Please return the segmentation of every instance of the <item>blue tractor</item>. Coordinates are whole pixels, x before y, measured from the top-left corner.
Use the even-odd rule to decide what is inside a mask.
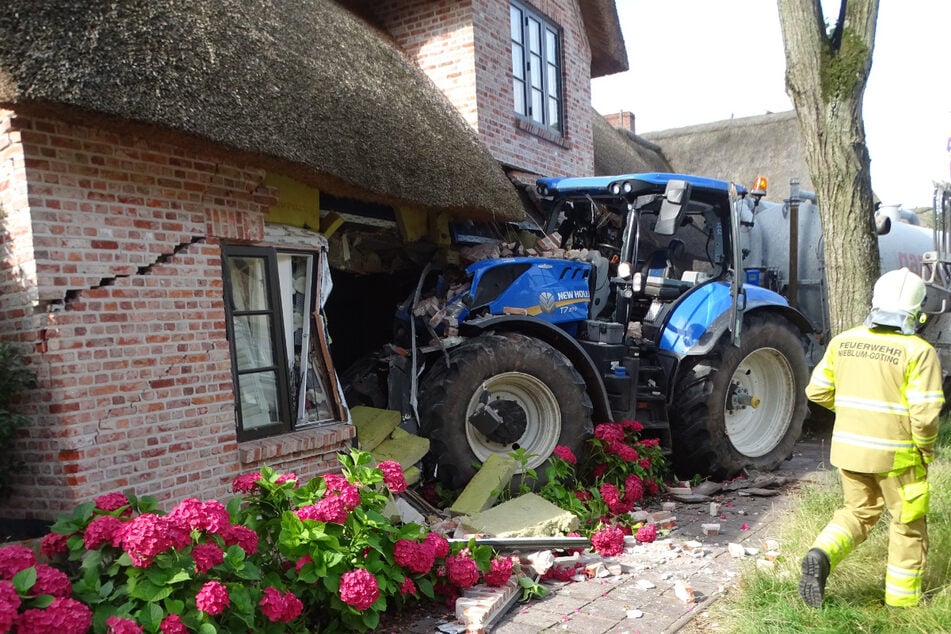
[[[423,284],[402,308],[398,341],[377,365],[387,380],[390,407],[400,407],[432,444],[425,463],[431,475],[452,488],[464,485],[489,455],[522,449],[530,458],[527,466],[539,469],[559,444],[581,454],[595,422],[637,420],[670,451],[677,474],[731,477],[746,468],[772,470],[791,454],[806,415],[807,352],[814,329],[781,295],[745,278],[738,229],[746,190],[720,180],[676,174],[647,173],[610,177],[538,179],[536,190],[548,216],[544,234],[560,237],[556,257],[506,257],[481,260],[467,267],[467,286],[452,295],[450,281],[442,275],[436,283],[439,312],[429,320],[417,317]]]

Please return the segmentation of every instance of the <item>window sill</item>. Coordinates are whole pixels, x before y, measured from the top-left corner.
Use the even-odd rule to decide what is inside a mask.
[[[515,120],[517,129],[525,132],[566,149],[571,149],[571,144],[563,134],[529,120],[517,116]]]
[[[304,453],[311,453],[327,448],[335,448],[353,439],[356,434],[356,428],[348,423],[331,423],[289,433],[238,443],[240,463],[244,465],[276,461]]]

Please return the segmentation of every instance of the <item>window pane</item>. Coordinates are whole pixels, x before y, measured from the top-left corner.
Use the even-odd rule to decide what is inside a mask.
[[[559,95],[558,86],[558,72],[557,67],[548,64],[547,69],[548,71],[546,81],[546,87],[548,96],[553,99],[557,100]]]
[[[238,375],[238,390],[240,398],[242,428],[246,431],[280,422],[278,399],[277,377],[275,371]]]
[[[532,87],[540,89],[542,86],[542,65],[541,58],[535,55],[530,55],[530,82]]]
[[[273,366],[271,320],[269,315],[246,315],[233,317],[237,369],[240,371]]]
[[[524,52],[521,46],[513,43],[512,50],[512,68],[513,76],[524,81],[525,64],[524,63]]]
[[[513,79],[513,86],[515,109],[516,113],[523,115],[527,115],[525,96],[525,83],[517,79]]]
[[[551,128],[560,129],[559,112],[559,105],[556,99],[549,98],[548,103],[548,124]]]
[[[529,41],[529,49],[531,53],[540,55],[542,51],[541,44],[541,24],[537,21],[531,18],[528,19]]]
[[[545,122],[544,115],[544,98],[542,90],[532,89],[531,93],[532,103],[531,118],[536,121],[543,123]]]
[[[545,32],[546,50],[546,58],[549,64],[557,64],[557,33],[547,28]]]
[[[250,257],[231,257],[228,264],[231,276],[232,297],[234,310],[239,312],[263,310],[267,310],[266,285],[265,275],[266,265],[264,258]]]
[[[510,25],[511,39],[515,42],[522,43],[522,13],[516,6],[510,6]]]

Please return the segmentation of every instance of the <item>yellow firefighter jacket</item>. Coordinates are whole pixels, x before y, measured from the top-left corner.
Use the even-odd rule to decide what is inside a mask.
[[[863,473],[885,473],[932,461],[939,422],[938,417],[944,401],[940,364],[933,346],[916,335],[907,335],[888,329],[860,326],[841,333],[832,339],[822,360],[813,371],[806,393],[809,400],[836,412],[831,448],[830,462],[838,468]]]

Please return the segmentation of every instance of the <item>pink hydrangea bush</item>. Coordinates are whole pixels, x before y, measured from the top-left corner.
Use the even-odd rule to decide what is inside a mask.
[[[495,558],[489,546],[453,545],[442,535],[413,524],[402,525],[383,513],[389,500],[408,486],[398,464],[387,461],[374,466],[368,453],[355,450],[340,456],[341,470],[303,482],[294,474],[283,474],[266,467],[257,473],[239,475],[232,484],[233,498],[226,503],[190,498],[178,502],[168,513],[161,513],[155,500],[108,492],[62,517],[40,542],[41,560],[31,549],[17,545],[0,547],[0,634],[18,632],[62,634],[159,632],[169,634],[203,631],[262,633],[373,630],[385,610],[418,601],[453,601],[461,589],[481,582],[501,586],[516,572],[512,559]]]

